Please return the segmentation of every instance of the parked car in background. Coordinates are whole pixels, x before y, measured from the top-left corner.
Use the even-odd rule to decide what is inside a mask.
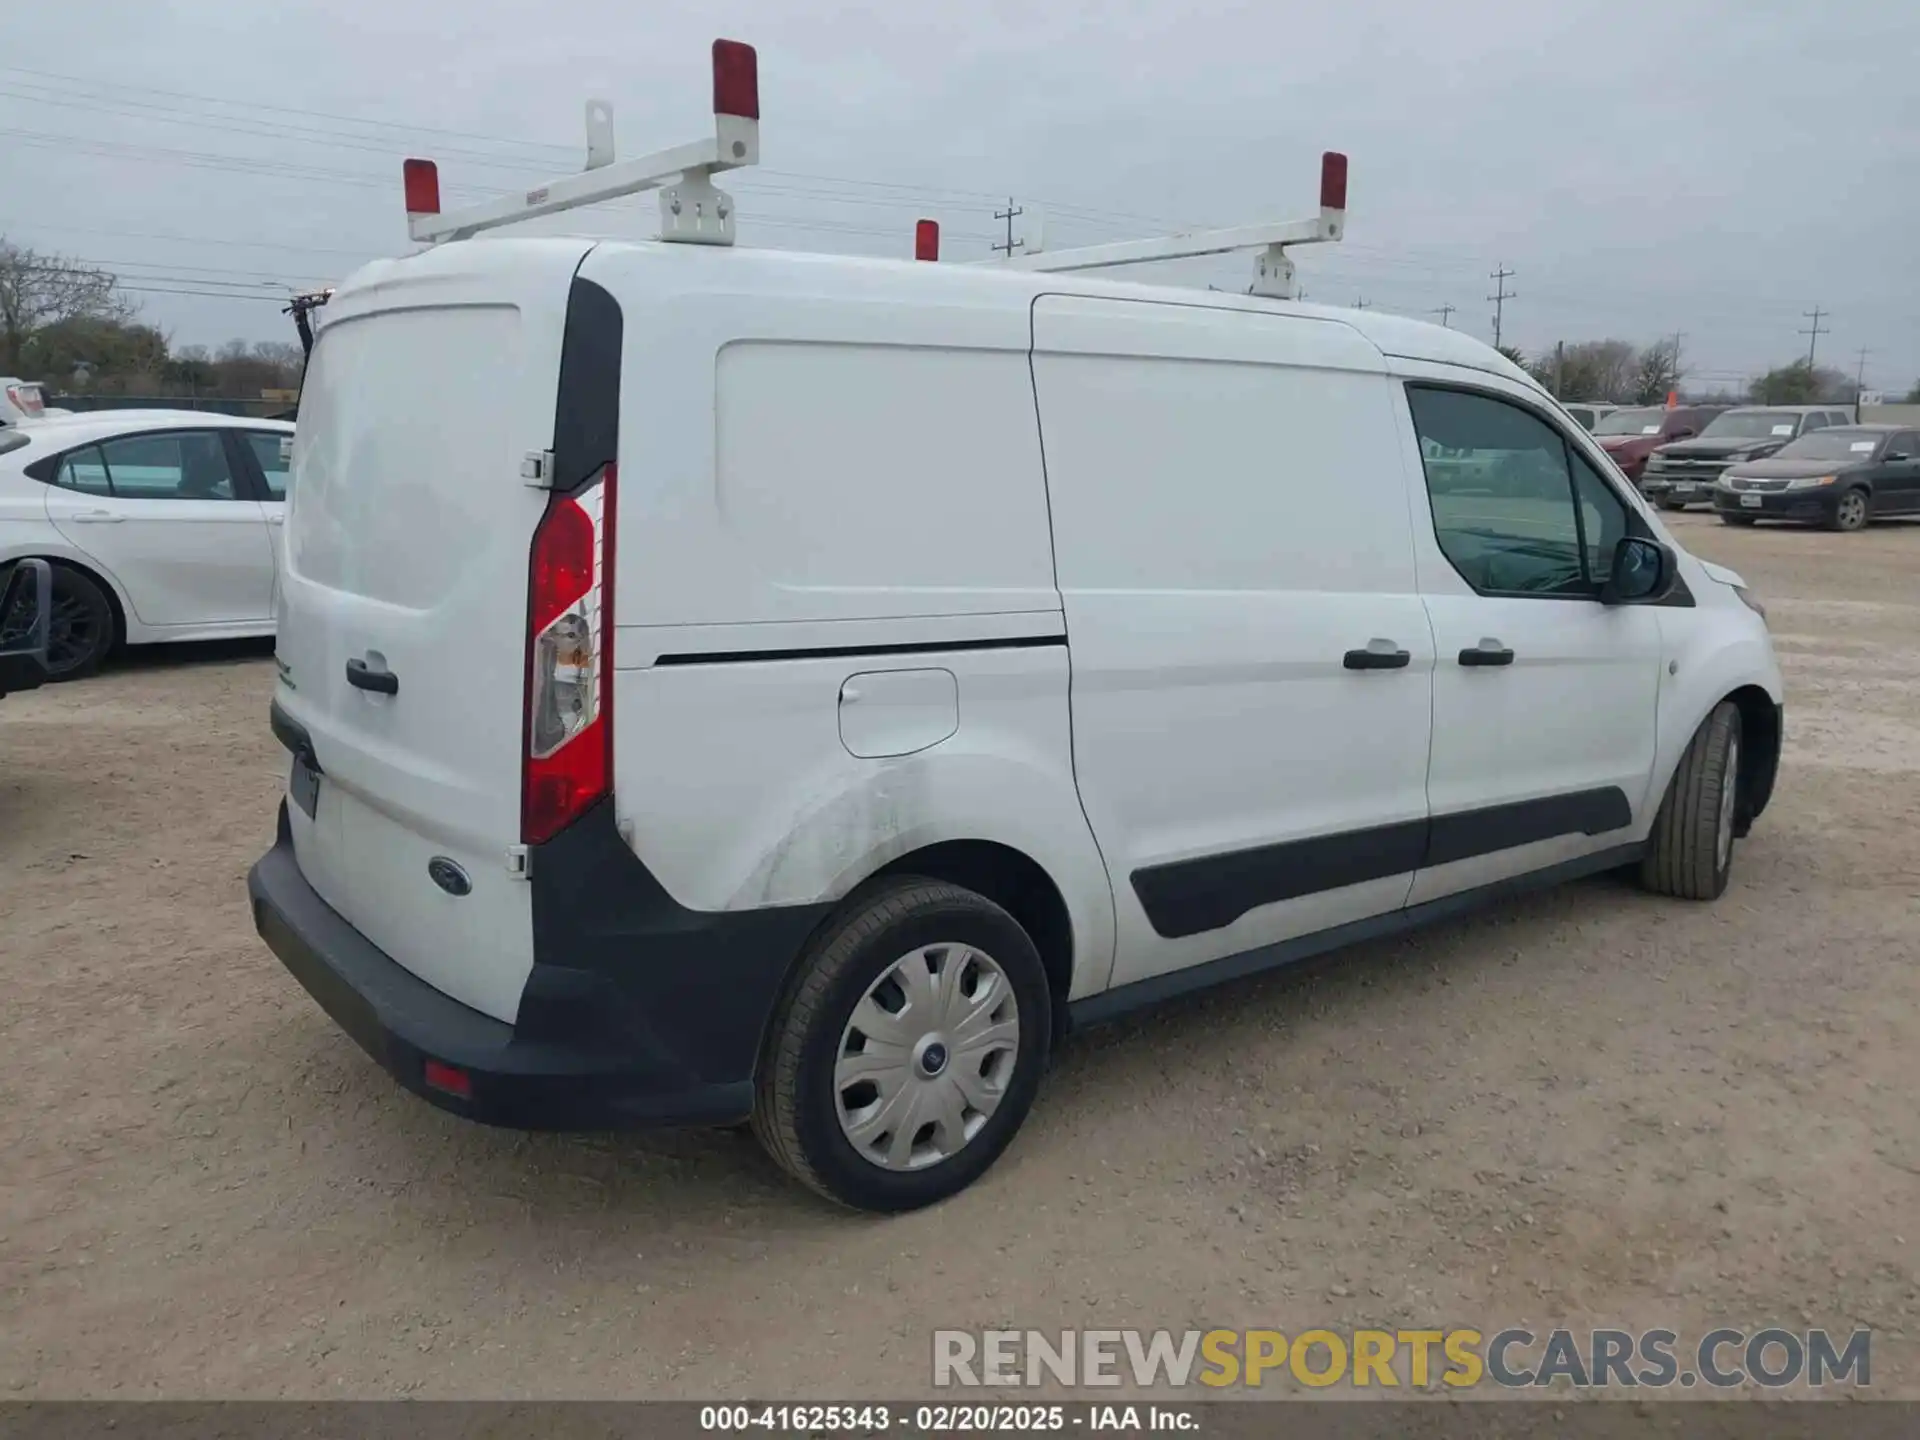
[[[1836,405],[1746,406],[1723,411],[1695,437],[1658,446],[1647,460],[1640,483],[1646,496],[1664,509],[1675,510],[1712,498],[1715,482],[1727,466],[1769,456],[1807,432],[1853,423],[1847,407]]]
[[[46,406],[42,387],[36,382],[31,382],[15,377],[0,377],[0,427],[10,426],[22,421],[35,420],[48,416],[62,416],[72,413],[62,409],[51,409]]]
[[[202,412],[126,409],[41,419],[0,430],[0,564],[32,556],[51,562],[52,595],[46,670],[56,682],[91,673],[114,646],[272,634],[280,552],[279,533],[288,474],[289,424]]]
[[[1621,408],[1615,404],[1603,402],[1564,402],[1562,408],[1584,428],[1589,431],[1594,431],[1599,420]]]
[[[1836,530],[1856,531],[1877,517],[1920,513],[1920,429],[1888,425],[1854,425],[1818,430],[1786,445],[1770,457],[1736,464],[1723,473],[1712,492],[1713,505],[1724,524],[1749,525],[1763,518],[1817,523]]]
[[[1593,428],[1595,438],[1629,479],[1638,482],[1651,455],[1660,445],[1695,436],[1716,416],[1722,412],[1723,407],[1671,406],[1622,408],[1603,416]]]

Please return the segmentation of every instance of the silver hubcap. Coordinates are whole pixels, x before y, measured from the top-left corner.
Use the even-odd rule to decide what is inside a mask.
[[[1850,526],[1859,523],[1864,516],[1866,506],[1864,498],[1856,492],[1843,497],[1840,510],[1842,522]]]
[[[1716,836],[1716,862],[1718,867],[1724,869],[1729,861],[1733,837],[1739,754],[1738,739],[1730,741],[1719,806]]]
[[[864,993],[843,1032],[834,1069],[836,1107],[843,1134],[863,1157],[886,1170],[914,1170],[949,1159],[974,1138],[999,1106],[1014,1071],[1020,1033],[1017,1001],[1005,974],[989,956],[960,942],[919,947],[891,964]]]

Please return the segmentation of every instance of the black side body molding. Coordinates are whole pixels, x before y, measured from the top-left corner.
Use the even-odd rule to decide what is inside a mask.
[[[1072,1003],[1067,1016],[1071,1029],[1101,1025],[1165,1001],[1369,941],[1394,937],[1439,921],[1467,914],[1492,903],[1638,862],[1644,854],[1644,845],[1628,844],[1472,890],[1223,958],[1206,964],[1126,984]]]
[[[654,662],[656,667],[728,664],[844,657],[882,656],[980,650],[1061,647],[1067,645],[1067,636],[1061,634],[883,644],[720,652],[679,652],[659,655]]]
[[[1630,801],[1618,787],[1602,788],[1191,859],[1136,870],[1129,879],[1157,935],[1177,938],[1224,927],[1256,907],[1572,834],[1599,835],[1631,825]]]

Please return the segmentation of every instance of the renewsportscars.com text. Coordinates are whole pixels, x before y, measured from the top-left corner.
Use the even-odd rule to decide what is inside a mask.
[[[1825,1330],[1715,1329],[1688,1343],[1674,1330],[1556,1329],[1540,1332],[1516,1326],[1487,1334],[1470,1328],[1336,1331],[1316,1328],[1289,1335],[1277,1330],[941,1330],[933,1335],[933,1383],[938,1387],[1101,1386],[1251,1388],[1291,1381],[1307,1387],[1407,1388],[1454,1387],[1692,1388],[1870,1386],[1871,1333],[1858,1329],[1838,1339]]]

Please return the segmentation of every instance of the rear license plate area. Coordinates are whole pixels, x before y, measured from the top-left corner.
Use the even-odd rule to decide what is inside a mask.
[[[299,755],[295,755],[292,762],[289,784],[289,795],[295,805],[311,820],[315,819],[320,781],[320,775]]]

